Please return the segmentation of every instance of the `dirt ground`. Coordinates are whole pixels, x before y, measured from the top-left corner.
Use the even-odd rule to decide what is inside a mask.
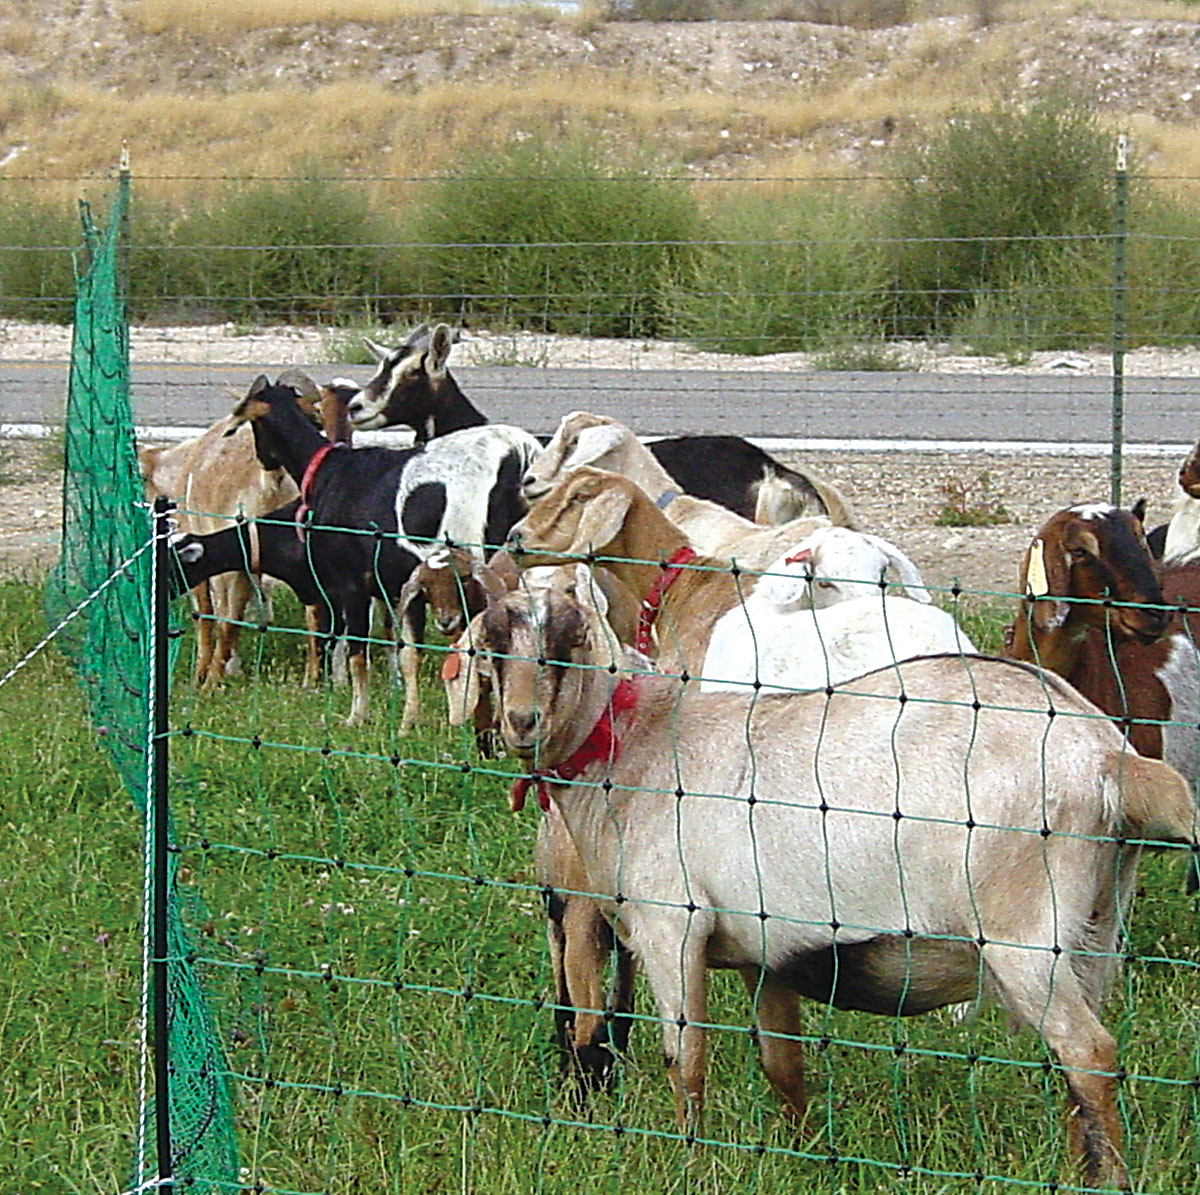
[[[860,528],[892,539],[915,560],[930,586],[959,586],[982,595],[1012,593],[1022,553],[1033,531],[1054,511],[1079,501],[1108,498],[1110,488],[1108,457],[1016,455],[991,455],[983,452],[905,453],[849,452],[781,454],[787,463],[819,472],[837,485],[852,502]],[[57,560],[61,511],[61,466],[52,442],[27,439],[0,439],[0,573],[37,575]],[[1162,457],[1128,457],[1123,466],[1123,498],[1128,504],[1143,496],[1149,501],[1149,525],[1166,521],[1173,498],[1178,461]],[[991,515],[1007,514],[1010,520],[990,526],[938,525],[938,516],[947,507],[960,512],[976,507]]]

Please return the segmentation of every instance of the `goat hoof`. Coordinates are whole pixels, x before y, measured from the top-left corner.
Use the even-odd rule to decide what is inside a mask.
[[[596,1091],[610,1090],[615,1082],[615,1066],[617,1057],[606,1043],[590,1043],[585,1045],[572,1047],[570,1057],[570,1071],[584,1093]]]

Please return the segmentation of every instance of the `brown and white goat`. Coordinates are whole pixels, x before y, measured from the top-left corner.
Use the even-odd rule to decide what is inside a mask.
[[[556,807],[545,803],[535,849],[536,873],[546,901],[546,929],[554,981],[556,1040],[567,1072],[592,1087],[611,1078],[614,1061],[627,1047],[633,1003],[634,964],[628,950],[618,941],[590,891],[587,874]],[[527,597],[553,589],[577,598],[603,614],[611,634],[619,643],[632,644],[637,629],[639,605],[633,595],[605,569],[576,564],[528,569],[514,576],[505,571],[502,580],[485,566],[476,569],[481,591],[494,602],[517,588]],[[473,717],[477,745],[484,754],[491,754],[496,727],[490,696],[490,683],[477,666],[476,640],[480,633],[480,610],[447,655],[442,672],[450,724],[457,727]],[[605,983],[609,960],[616,959],[612,984]],[[431,610],[436,610],[436,599],[431,597]]]
[[[1181,465],[1177,477],[1179,490],[1174,503],[1171,518],[1166,527],[1162,553],[1163,564],[1179,565],[1200,557],[1200,441],[1199,439]]]
[[[513,556],[522,565],[561,560],[594,559],[602,563],[647,605],[646,626],[652,625],[657,647],[646,637],[639,646],[669,670],[700,676],[715,620],[739,602],[755,578],[731,568],[729,558],[696,557],[686,536],[636,483],[626,477],[584,465],[563,477],[510,531]],[[785,550],[828,522],[816,517],[758,530],[744,539],[732,558],[739,567],[763,568]]]
[[[1058,511],[1039,529],[1022,560],[1019,584],[1022,596],[1019,612],[1006,633],[1008,655],[1035,663],[1061,675],[1121,726],[1140,754],[1166,760],[1194,785],[1200,777],[1200,655],[1195,648],[1200,622],[1200,563],[1156,569],[1144,537],[1140,507],[1128,512],[1105,503],[1089,503]],[[1191,606],[1193,611],[1184,615],[1167,607]]]
[[[1117,1099],[1118,1053],[1097,1014],[1120,957],[1119,926],[1135,877],[1138,847],[1122,839],[1190,840],[1192,808],[1186,784],[1172,768],[1129,751],[1117,729],[1063,681],[1026,665],[992,657],[930,657],[909,661],[824,693],[762,698],[682,691],[677,678],[624,671],[597,613],[553,590],[533,598],[517,592],[487,607],[481,622],[479,663],[495,686],[505,743],[530,769],[513,798],[536,786],[559,811],[608,917],[643,969],[654,993],[681,1126],[698,1134],[704,1104],[708,968],[738,970],[752,1000],[764,1072],[794,1118],[805,1116],[804,1063],[797,994],[837,1008],[904,1017],[991,994],[1057,1056],[1067,1083],[1072,1153],[1089,1184],[1128,1187]]]

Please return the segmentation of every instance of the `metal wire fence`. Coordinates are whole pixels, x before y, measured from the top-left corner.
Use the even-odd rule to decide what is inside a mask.
[[[152,949],[150,964],[203,978],[205,1048],[186,1054],[159,1039],[158,1089],[230,1087],[198,1132],[222,1134],[217,1150],[179,1149],[180,1114],[167,1110],[157,1183],[191,1189],[312,1193],[362,1190],[859,1191],[1198,1189],[1195,909],[1178,849],[1139,853],[1137,842],[1187,832],[1166,771],[1137,778],[1116,763],[1119,731],[1052,678],[1011,664],[959,656],[880,672],[848,689],[788,696],[695,695],[698,673],[655,675],[644,657],[614,656],[588,586],[574,600],[517,593],[498,605],[461,654],[436,639],[424,649],[419,727],[400,733],[402,691],[386,666],[390,636],[372,639],[373,720],[346,727],[346,694],[334,684],[303,690],[301,610],[280,592],[272,616],[241,627],[247,679],[211,693],[188,683],[189,650],[173,666],[151,648],[168,624],[137,632],[144,656],[124,682],[150,693],[153,661],[175,675],[165,727],[138,706],[130,749],[147,760],[163,751],[157,814],[182,936]],[[508,755],[487,759],[463,710],[446,706],[465,661],[488,666]],[[69,459],[68,485],[112,464],[134,477],[131,419],[123,433]],[[120,617],[103,624],[85,664],[90,676],[110,677],[129,636]],[[715,589],[669,616],[641,646],[657,655],[692,618],[721,612]],[[125,513],[80,503],[77,542],[90,543],[97,518],[119,523],[137,504],[124,489]],[[585,954],[600,968],[601,1001],[580,1000],[552,977],[586,975]],[[606,995],[628,970],[623,945],[639,959],[630,1008]],[[510,790],[521,779],[548,807],[512,817]],[[591,1019],[598,1035],[577,1055],[562,1038]],[[583,859],[583,871],[566,868],[561,823]],[[72,600],[96,587],[87,573],[60,586]],[[682,1119],[662,1071],[664,1047],[681,1094]],[[799,1056],[807,1055],[807,1112],[800,1114]],[[96,393],[103,370],[76,359]],[[698,1076],[707,1068],[709,1093],[701,1120]],[[638,564],[614,551],[586,563]],[[613,660],[629,689],[613,691]],[[960,594],[934,591],[951,611]],[[586,919],[596,897],[606,916]]]

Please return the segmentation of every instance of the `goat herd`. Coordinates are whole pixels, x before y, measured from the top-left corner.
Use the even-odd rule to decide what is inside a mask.
[[[207,688],[237,667],[236,635],[259,574],[288,583],[306,607],[313,643],[307,679],[319,679],[327,645],[344,639],[353,694],[349,724],[368,718],[367,642],[373,600],[399,640],[406,729],[417,720],[417,660],[428,613],[452,646],[439,648],[451,724],[473,723],[481,752],[501,742],[525,769],[511,791],[513,809],[532,791],[541,803],[536,865],[547,903],[561,1043],[576,1075],[592,1083],[605,1077],[627,1041],[634,969],[642,968],[656,1003],[681,1126],[697,1131],[705,1092],[706,969],[736,968],[752,998],[763,1070],[791,1118],[806,1114],[799,994],[841,1008],[904,1016],[992,996],[1056,1054],[1067,1082],[1072,1150],[1088,1183],[1128,1187],[1116,1101],[1116,1046],[1097,1015],[1120,959],[1119,929],[1145,843],[1195,843],[1196,810],[1186,778],[1197,774],[1200,670],[1188,607],[1200,598],[1200,454],[1186,461],[1163,561],[1152,559],[1139,513],[1095,503],[1058,512],[1037,533],[1020,568],[1020,605],[1007,636],[1008,658],[980,654],[952,615],[934,605],[915,565],[891,543],[856,529],[848,502],[823,480],[788,469],[737,437],[684,437],[643,445],[626,426],[582,411],[566,416],[548,445],[518,427],[488,424],[447,372],[451,330],[421,326],[397,350],[371,344],[380,366],[368,384],[318,386],[300,373],[257,379],[230,415],[189,443],[141,452],[148,488],[178,501],[178,590],[192,589],[200,613],[197,681]],[[413,448],[348,447],[351,431],[401,424],[417,430]]]

